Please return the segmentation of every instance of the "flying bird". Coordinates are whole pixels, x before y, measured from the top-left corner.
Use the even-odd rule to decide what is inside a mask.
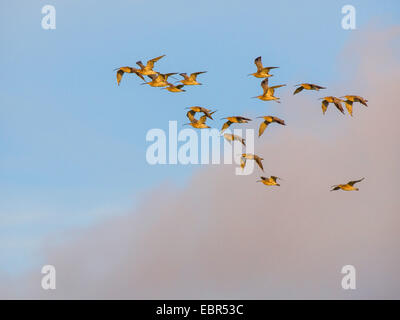
[[[185,86],[183,84],[181,85],[177,85],[175,86],[174,84],[170,83],[167,82],[168,86],[164,88],[161,89],[165,89],[171,92],[184,92],[187,90],[181,89]]]
[[[354,183],[355,184],[360,182],[365,179],[363,177],[362,179],[353,181],[349,181],[348,183],[344,184],[335,185],[330,188],[333,188],[329,191],[335,191],[340,189],[346,191],[357,191],[360,189],[355,187],[354,188]]]
[[[178,74],[180,75],[185,79],[179,81],[185,85],[201,85],[201,83],[197,82],[197,76],[201,74],[205,73],[208,71],[204,71],[200,72],[198,72],[192,73],[189,77],[186,73],[182,73]]]
[[[155,61],[156,62],[165,56],[166,55],[162,55],[162,56],[157,57],[147,61],[146,66],[140,61],[137,61],[136,64],[140,66],[139,73],[141,73],[143,75],[153,75],[157,74],[157,72],[153,70],[154,66]]]
[[[344,114],[344,110],[341,103],[344,101],[336,97],[331,96],[327,96],[327,97],[320,98],[320,101],[322,98],[322,107],[323,113],[324,115],[327,110],[329,103],[333,103],[337,108],[340,112]]]
[[[279,124],[282,125],[286,125],[284,121],[284,120],[274,116],[262,116],[256,118],[263,118],[264,120],[261,124],[259,128],[259,137],[261,136],[269,124],[274,122]]]
[[[194,118],[194,112],[195,111],[191,110],[187,113],[187,115],[190,121],[190,123],[183,124],[186,125],[190,125],[195,128],[200,129],[211,128],[206,123],[207,116],[205,115],[204,115],[198,120]],[[192,116],[189,116],[190,115]]]
[[[326,89],[326,87],[323,87],[318,85],[306,83],[301,83],[303,84],[294,85],[299,87],[294,91],[293,95],[294,95],[302,91],[303,89],[308,90],[314,90],[319,91],[321,89]]]
[[[255,59],[254,62],[257,68],[257,72],[250,74],[249,75],[249,76],[252,75],[255,77],[260,78],[265,78],[273,76],[268,72],[272,69],[278,68],[280,67],[263,67],[261,59],[261,56]]]
[[[222,130],[221,128],[221,133],[227,129],[232,123],[249,123],[247,122],[252,120],[241,116],[233,116],[231,117],[226,117],[221,119],[225,119],[229,120],[227,121],[223,124]]]
[[[282,179],[276,176],[271,176],[268,178],[261,176],[261,180],[257,180],[257,182],[261,182],[265,185],[270,186],[281,186],[279,185],[281,184],[277,183],[277,179],[283,180]]]
[[[363,97],[352,95],[347,95],[339,98],[344,98],[347,100],[344,100],[345,105],[350,115],[353,116],[353,102],[358,102],[367,107],[368,106],[367,104],[368,100],[364,99]]]
[[[264,159],[254,154],[247,153],[243,153],[241,157],[241,168],[244,169],[246,162],[246,160],[252,160],[256,161],[256,162],[261,169],[262,170],[264,171],[262,163],[262,159],[263,161]]]
[[[134,68],[126,66],[124,67],[122,67],[114,69],[115,70],[113,71],[118,70],[116,74],[117,81],[118,87],[119,85],[124,73],[134,73],[143,80],[145,81],[145,80],[142,74],[140,74],[139,70],[136,68]]]
[[[148,77],[153,80],[152,81],[143,83],[144,84],[148,84],[153,87],[164,87],[169,86],[169,82],[167,80],[169,76],[177,74],[178,73],[170,73],[164,74],[159,73],[155,74],[148,75]]]
[[[246,146],[245,141],[245,139],[237,135],[226,133],[225,132],[224,137],[225,139],[231,143],[231,142],[236,140],[237,141],[241,142],[244,146]]]
[[[185,109],[189,109],[195,113],[201,112],[205,115],[213,121],[212,114],[216,112],[217,111],[212,111],[203,107],[197,106],[192,106]]]
[[[261,86],[263,90],[263,94],[259,96],[254,97],[252,98],[257,98],[264,101],[269,101],[273,100],[279,103],[280,103],[279,98],[274,96],[275,89],[285,86],[286,86],[286,84],[273,86],[269,86],[268,83],[268,77],[261,82]]]

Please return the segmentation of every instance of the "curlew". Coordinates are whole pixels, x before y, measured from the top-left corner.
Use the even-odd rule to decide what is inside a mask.
[[[255,77],[260,78],[265,78],[273,76],[268,72],[272,69],[280,68],[278,67],[263,67],[261,59],[261,56],[255,59],[254,62],[257,68],[257,72],[250,74],[249,75],[249,76],[252,75]]]
[[[340,189],[346,191],[359,191],[359,188],[354,187],[354,183],[355,184],[360,182],[365,179],[363,177],[362,179],[353,181],[349,181],[348,183],[344,184],[335,185],[330,188],[333,188],[329,191],[335,191]]]
[[[164,88],[161,89],[165,89],[169,91],[170,92],[184,92],[187,90],[181,89],[185,86],[183,84],[181,85],[177,85],[175,86],[174,84],[170,83],[167,82],[168,86]]]
[[[249,123],[247,122],[252,120],[241,116],[233,116],[231,117],[226,117],[221,119],[225,119],[229,120],[227,121],[223,124],[222,130],[221,128],[221,133],[227,129],[232,123]]]
[[[212,120],[214,120],[211,115],[217,111],[212,111],[203,107],[197,106],[192,106],[185,109],[189,109],[195,113],[201,112],[205,115]]]
[[[257,180],[257,182],[261,182],[265,185],[270,186],[281,186],[279,185],[281,184],[277,183],[277,179],[283,180],[282,179],[276,176],[271,176],[268,178],[261,176],[261,180]]]
[[[122,67],[114,69],[114,71],[118,70],[116,74],[117,81],[118,87],[119,85],[124,73],[134,73],[143,80],[145,81],[145,80],[142,74],[140,74],[139,70],[136,68],[134,68],[126,66],[124,67]]]
[[[263,90],[263,94],[259,96],[254,97],[252,98],[257,98],[263,101],[270,101],[272,100],[277,102],[280,103],[279,98],[274,96],[275,89],[285,86],[286,86],[286,84],[273,86],[269,86],[268,83],[268,77],[261,82],[261,86]]]
[[[241,157],[241,168],[244,169],[246,162],[246,160],[252,160],[256,161],[256,162],[261,169],[263,171],[264,171],[262,163],[262,159],[263,161],[264,159],[254,154],[247,153],[243,153]]]
[[[169,86],[169,82],[167,81],[168,77],[178,73],[171,73],[163,74],[160,73],[156,74],[148,75],[149,78],[153,80],[152,81],[143,83],[144,84],[148,84],[153,87],[164,87]]]
[[[198,72],[192,73],[189,77],[186,73],[182,73],[178,74],[180,75],[185,79],[179,81],[185,85],[201,85],[201,83],[197,82],[197,76],[200,74],[206,73],[208,71],[204,71],[200,72]]]
[[[326,87],[323,87],[318,85],[307,83],[301,83],[303,84],[294,85],[299,87],[294,91],[293,95],[294,95],[302,91],[303,89],[308,90],[314,90],[319,91],[321,89],[326,89]]]
[[[140,66],[141,69],[140,69],[137,71],[143,75],[153,75],[157,74],[157,72],[153,70],[154,66],[155,61],[156,62],[165,56],[166,55],[162,55],[162,56],[157,57],[147,61],[147,64],[145,65],[140,61],[136,62],[136,64]]]
[[[330,96],[326,96],[328,97],[318,98],[321,100],[322,98],[322,110],[324,115],[327,110],[329,103],[333,103],[340,112],[344,114],[344,110],[341,103],[344,101],[336,97]]]
[[[245,139],[237,135],[226,133],[225,132],[224,137],[225,139],[231,143],[231,142],[235,141],[235,140],[240,142],[245,146],[246,146],[245,141]]]
[[[362,97],[354,95],[347,95],[339,98],[345,98],[344,103],[350,115],[353,116],[353,102],[358,102],[363,105],[367,107],[368,106],[367,104],[368,100],[367,100]]]
[[[267,127],[270,123],[277,123],[281,125],[286,125],[284,121],[284,120],[281,119],[277,117],[271,116],[262,116],[256,118],[263,118],[264,120],[261,124],[259,128],[259,137],[261,136]]]

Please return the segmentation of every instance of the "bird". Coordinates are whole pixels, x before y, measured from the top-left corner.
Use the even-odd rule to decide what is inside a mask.
[[[192,107],[185,108],[188,109],[192,110],[195,113],[201,112],[205,115],[212,120],[214,120],[211,115],[217,111],[212,111],[203,107],[197,106],[192,106]]]
[[[362,179],[353,181],[349,181],[348,183],[344,184],[335,185],[330,188],[333,188],[329,191],[335,191],[340,189],[346,191],[359,191],[359,188],[354,187],[354,183],[355,184],[360,182],[365,179],[363,177]]]
[[[166,55],[162,55],[162,56],[157,57],[147,61],[146,66],[140,61],[137,61],[136,64],[140,66],[139,73],[141,73],[143,75],[152,75],[157,74],[157,72],[153,70],[154,66],[155,61],[156,62],[165,56]]]
[[[196,81],[198,75],[201,74],[205,73],[208,71],[203,71],[201,72],[197,72],[193,73],[189,76],[185,73],[180,73],[179,75],[183,77],[185,79],[178,81],[185,85],[200,85],[202,84]]]
[[[279,98],[274,96],[275,89],[285,86],[286,86],[286,84],[273,86],[270,87],[268,84],[268,77],[261,82],[261,86],[263,89],[263,94],[259,96],[254,97],[252,98],[257,98],[264,101],[269,101],[273,100],[279,103],[281,102],[277,100],[281,99]]]
[[[231,143],[231,142],[237,140],[235,141],[239,141],[245,146],[246,146],[245,141],[245,139],[237,135],[226,133],[225,132],[224,137],[225,139]]]
[[[261,182],[265,185],[270,186],[281,186],[279,185],[281,184],[277,183],[277,179],[283,180],[282,179],[276,176],[271,176],[268,178],[261,176],[261,180],[257,180],[257,182]]]
[[[321,100],[322,98],[322,107],[323,113],[324,115],[328,107],[329,103],[333,103],[337,108],[340,112],[344,114],[344,110],[341,103],[344,101],[334,96],[326,96],[328,97],[318,98]]]
[[[269,124],[274,122],[279,124],[282,125],[286,125],[284,121],[284,120],[274,116],[262,116],[256,118],[263,118],[264,120],[261,124],[259,128],[259,137],[261,136]]]
[[[273,76],[268,72],[272,69],[278,68],[280,67],[263,67],[261,59],[261,55],[254,60],[254,62],[257,68],[257,72],[250,74],[249,75],[249,76],[252,75],[255,77],[260,78],[265,78]]]
[[[318,85],[307,83],[301,83],[303,84],[294,85],[299,87],[294,91],[293,95],[294,95],[300,92],[304,89],[309,90],[314,90],[319,91],[321,89],[326,89],[326,87],[323,87]]]
[[[368,100],[367,100],[362,97],[354,95],[346,95],[339,98],[345,98],[344,103],[350,115],[353,116],[353,102],[358,102],[367,107],[368,106],[367,104]]]
[[[114,69],[115,70],[113,71],[118,70],[116,74],[117,81],[118,87],[119,85],[124,73],[134,73],[144,81],[146,81],[145,80],[142,74],[140,74],[139,70],[136,68],[134,68],[126,66],[124,67],[122,67]]]
[[[170,73],[164,74],[159,73],[155,74],[148,75],[148,77],[153,80],[152,81],[143,83],[144,84],[148,84],[153,87],[165,87],[169,85],[168,80],[167,82],[168,77],[178,73]]]
[[[185,86],[182,84],[183,85],[179,85],[175,86],[174,84],[170,83],[167,82],[168,86],[164,88],[161,89],[165,89],[171,92],[184,92],[187,90],[181,89]]]
[[[264,159],[254,154],[247,153],[243,153],[241,157],[241,168],[244,169],[246,162],[246,160],[255,160],[259,167],[264,171],[262,163],[262,159],[263,161]]]
[[[210,128],[206,123],[207,116],[205,115],[204,115],[198,120],[194,118],[194,112],[195,111],[192,110],[188,111],[187,115],[190,121],[190,123],[183,124],[186,125],[190,125],[195,128],[201,129]],[[190,115],[192,116],[189,116]]]
[[[226,117],[221,119],[225,119],[229,120],[227,121],[223,124],[222,130],[221,128],[221,133],[227,129],[232,123],[248,123],[248,121],[252,121],[253,120],[240,116],[232,116],[230,117]]]

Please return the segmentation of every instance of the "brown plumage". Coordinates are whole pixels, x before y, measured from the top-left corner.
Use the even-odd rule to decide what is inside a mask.
[[[165,56],[166,55],[162,55],[162,56],[157,57],[147,61],[146,65],[142,65],[144,64],[140,61],[137,61],[136,64],[140,66],[140,68],[138,72],[142,74],[143,75],[152,75],[157,74],[157,72],[153,70],[154,66],[155,61],[156,62]]]
[[[328,107],[329,103],[333,103],[340,112],[344,114],[344,110],[341,103],[344,101],[334,96],[329,96],[321,98],[320,97],[320,101],[322,99],[322,110],[324,115]]]
[[[278,68],[280,67],[263,67],[261,59],[261,55],[254,60],[254,62],[257,68],[257,72],[250,74],[249,75],[249,76],[252,75],[255,77],[260,78],[265,78],[273,76],[268,72],[272,69]]]
[[[134,68],[126,66],[124,67],[122,67],[114,69],[115,70],[113,71],[118,70],[116,74],[117,81],[118,87],[122,78],[124,73],[133,73],[140,77],[144,82],[145,80],[141,73],[140,75],[138,68]]]
[[[264,171],[263,167],[262,160],[265,160],[264,159],[254,154],[247,153],[243,153],[241,157],[241,168],[244,169],[246,162],[246,160],[252,160],[256,161],[256,162],[261,169],[262,170]]]
[[[189,77],[186,73],[182,73],[178,74],[180,75],[185,79],[179,81],[185,85],[201,85],[201,83],[197,82],[197,76],[201,74],[205,73],[208,71],[204,71],[200,72],[198,72],[192,73]]]
[[[319,91],[321,89],[326,89],[326,87],[323,87],[318,85],[307,83],[303,83],[301,84],[295,85],[299,87],[294,91],[293,95],[294,95],[300,92],[304,89],[309,90],[314,90]]]
[[[353,116],[353,102],[358,102],[363,105],[367,107],[368,106],[367,104],[368,100],[367,100],[362,97],[354,95],[347,95],[339,98],[344,98],[347,100],[344,100],[345,105],[350,115]]]
[[[222,128],[221,131],[222,132],[228,128],[232,123],[249,123],[247,122],[252,120],[241,116],[233,116],[231,117],[227,117],[220,119],[227,119],[228,121],[224,123]]]
[[[261,124],[259,128],[259,137],[261,136],[269,124],[274,122],[277,123],[281,125],[285,125],[285,121],[277,117],[273,116],[263,116],[261,117],[256,117],[259,118],[263,118],[264,120]]]

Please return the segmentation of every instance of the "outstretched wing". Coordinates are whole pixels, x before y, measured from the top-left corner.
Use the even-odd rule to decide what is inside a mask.
[[[260,168],[264,171],[262,163],[261,158],[257,156],[255,156],[254,159]]]
[[[261,136],[267,127],[269,123],[266,121],[265,121],[261,123],[259,129],[259,137]]]
[[[266,78],[261,82],[261,86],[264,92],[264,94],[267,92],[269,87],[268,82],[268,78]]]
[[[304,88],[305,87],[301,86],[299,87],[294,91],[293,95],[294,95],[302,91]]]
[[[363,177],[362,179],[348,182],[348,185],[352,186],[357,183],[361,182],[361,181],[365,179]]]
[[[261,57],[260,55],[259,57],[257,57],[254,61],[255,64],[257,68],[257,72],[261,71],[263,68]]]
[[[186,115],[188,118],[192,123],[195,122],[196,122],[195,116],[194,118],[195,112],[193,110],[189,110],[191,111],[188,111]]]
[[[328,101],[324,100],[322,102],[322,108],[323,114],[325,114],[327,110],[329,103]]]
[[[191,74],[189,78],[190,80],[195,81],[196,81],[197,75],[202,74],[207,72],[208,71],[203,71],[201,72],[196,72]]]
[[[344,110],[343,108],[340,100],[336,100],[335,102],[334,100],[334,104],[340,112],[344,114]]]
[[[202,115],[198,121],[198,123],[205,123],[207,118],[206,114],[205,116],[204,114],[203,117]]]
[[[228,128],[232,123],[231,121],[228,121],[224,123],[222,127],[221,132],[222,132]]]
[[[272,121],[278,123],[282,125],[286,125],[285,124],[284,120],[280,119],[281,118],[275,117],[273,115],[272,120]]]
[[[332,186],[332,189],[329,191],[335,191],[340,189],[340,188],[337,184],[336,186]]]
[[[344,103],[346,107],[346,108],[351,116],[354,116],[352,115],[353,107],[353,102],[349,100],[345,100],[347,101],[344,101]]]
[[[166,55],[163,55],[152,59],[147,62],[147,68],[152,69],[153,69],[154,65],[155,61],[156,62],[165,56]]]
[[[119,85],[121,80],[124,73],[124,71],[120,70],[118,70],[116,74],[117,80],[117,84]]]

